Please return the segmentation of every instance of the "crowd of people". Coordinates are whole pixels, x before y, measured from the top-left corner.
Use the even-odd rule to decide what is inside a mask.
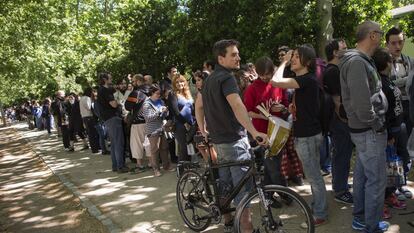
[[[95,154],[110,155],[112,159],[112,171],[120,173],[139,173],[151,170],[156,177],[175,170],[173,164],[182,161],[197,160],[199,153],[205,160],[211,153],[214,162],[235,161],[250,159],[249,147],[253,143],[267,145],[268,118],[257,109],[258,104],[264,106],[270,113],[291,123],[292,127],[287,143],[278,154],[264,156],[264,180],[267,184],[290,185],[303,185],[304,177],[309,182],[312,192],[312,209],[316,227],[328,222],[327,190],[323,176],[331,173],[335,201],[354,205],[352,228],[366,232],[384,232],[390,224],[381,220],[392,218],[388,208],[402,209],[406,208],[405,200],[412,198],[412,193],[404,187],[411,164],[407,145],[413,126],[413,88],[414,60],[402,53],[405,39],[404,34],[398,27],[393,27],[385,33],[385,48],[380,47],[384,34],[379,24],[371,20],[358,25],[356,32],[356,47],[349,50],[344,39],[334,39],[328,42],[325,48],[326,61],[318,58],[313,47],[308,44],[301,45],[292,50],[285,46],[279,47],[276,65],[270,57],[261,57],[253,64],[240,65],[239,43],[234,40],[222,40],[215,43],[213,48],[214,62],[206,61],[201,69],[194,69],[189,79],[179,73],[176,66],[169,67],[164,78],[155,83],[151,75],[131,74],[113,85],[111,73],[103,72],[98,75],[98,86],[85,88],[83,93],[66,93],[58,90],[54,99],[46,98],[41,107],[37,101],[28,102],[16,111],[27,117],[30,128],[46,129],[49,134],[54,126],[68,153],[75,151],[75,141],[82,140],[82,150],[89,149]],[[239,181],[245,171],[240,166],[219,169],[221,193]],[[403,174],[397,181],[389,179],[390,153],[399,157],[402,164]],[[205,147],[194,143],[193,137],[196,133],[210,138],[213,148],[209,154]],[[242,215],[244,232],[251,232],[250,213],[247,209]],[[356,154],[354,167],[352,194],[349,179],[353,150]],[[232,232],[232,216],[225,213],[225,232]],[[251,187],[247,184],[234,201],[236,206]],[[134,166],[128,167],[125,161],[128,157]]]

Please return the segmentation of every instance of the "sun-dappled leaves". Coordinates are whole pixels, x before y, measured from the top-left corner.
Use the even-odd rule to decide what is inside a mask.
[[[97,73],[104,70],[112,72],[115,79],[120,79],[130,73],[148,73],[153,75],[156,80],[161,78],[167,66],[175,63],[181,72],[188,72],[191,68],[200,67],[205,60],[212,59],[211,49],[214,42],[223,38],[235,38],[241,42],[241,56],[243,62],[254,62],[259,56],[268,55],[275,59],[275,50],[282,45],[293,47],[303,43],[310,43],[317,47],[321,16],[318,10],[318,0],[296,0],[292,1],[278,0],[2,0],[0,4],[0,101],[7,104],[26,98],[43,98],[51,95],[58,89],[80,92],[85,85],[96,85]],[[352,45],[355,26],[366,19],[376,20],[386,27],[390,21],[389,9],[406,4],[398,1],[386,0],[382,1],[366,0],[333,0],[332,21],[335,37],[344,37]],[[414,28],[409,20],[405,27]]]

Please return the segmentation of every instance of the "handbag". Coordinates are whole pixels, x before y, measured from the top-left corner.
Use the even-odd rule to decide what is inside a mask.
[[[163,127],[165,132],[172,133],[175,131],[175,122],[172,120],[168,120],[164,123]]]

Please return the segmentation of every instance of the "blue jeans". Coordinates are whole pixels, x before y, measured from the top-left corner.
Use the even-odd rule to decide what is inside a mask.
[[[299,157],[301,160],[303,165],[304,173],[311,186],[312,196],[313,196],[312,207],[314,216],[319,219],[327,219],[327,200],[326,189],[324,181],[320,171],[320,147],[323,138],[321,134],[309,137],[305,137],[295,138],[295,148]]]
[[[124,133],[122,123],[122,119],[119,117],[112,117],[104,123],[107,129],[111,142],[111,150],[112,166],[112,170],[117,170],[122,168],[125,167],[124,152]]]
[[[102,151],[102,152],[106,152],[107,150],[105,142],[106,136],[107,136],[106,129],[103,123],[99,122],[95,125],[98,134],[99,136],[99,144]]]
[[[371,130],[361,133],[351,133],[351,138],[355,145],[357,154],[353,180],[354,190],[353,188],[354,204],[353,217],[366,224],[365,232],[369,233],[378,231],[378,224],[381,220],[382,216],[386,183],[386,157],[385,150],[387,143],[387,133],[376,133]]]
[[[341,194],[348,191],[348,179],[350,171],[350,163],[353,149],[353,145],[347,124],[340,120],[335,113],[335,115],[330,128],[334,151],[332,159],[332,183],[333,189],[336,194]]]
[[[332,166],[331,149],[332,145],[330,136],[323,136],[323,139],[320,148],[320,163],[321,169],[323,169],[325,171],[331,172]]]
[[[250,160],[251,159],[250,150],[250,145],[247,137],[231,143],[219,144],[214,144],[214,147],[217,153],[217,158],[219,163]],[[238,184],[242,177],[247,173],[248,167],[244,166],[233,166],[227,167],[219,168],[219,176],[220,180],[219,185],[220,195],[224,197],[229,194],[232,188]],[[245,184],[238,194],[234,199],[235,204],[238,205],[244,196],[248,194],[252,190],[252,185],[251,181]]]
[[[44,116],[45,128],[49,134],[51,133],[52,121],[52,120],[51,116],[46,116],[45,118]]]

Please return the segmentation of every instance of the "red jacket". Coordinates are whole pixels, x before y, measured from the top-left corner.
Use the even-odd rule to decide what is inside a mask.
[[[259,78],[254,80],[252,84],[248,86],[244,93],[244,100],[243,100],[248,112],[253,111],[251,112],[259,113],[259,110],[257,110],[256,106],[269,100],[280,101],[283,105],[287,107],[289,103],[288,104],[288,99],[287,95],[284,90],[280,88],[274,87],[269,83],[265,83]],[[257,131],[264,133],[267,133],[268,121],[261,119],[253,118],[252,122]],[[282,113],[275,113],[271,112],[271,114],[280,117]]]

